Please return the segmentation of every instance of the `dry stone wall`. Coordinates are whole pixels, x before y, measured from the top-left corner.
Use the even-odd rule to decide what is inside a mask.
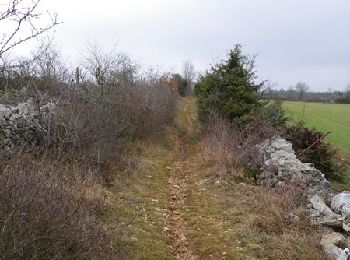
[[[25,145],[26,146],[30,146],[37,145],[42,140],[45,133],[45,127],[43,127],[43,122],[48,115],[53,112],[55,105],[52,103],[48,103],[47,105],[39,107],[35,103],[31,98],[27,102],[21,103],[15,106],[4,105],[0,104],[0,155],[4,156],[11,153],[17,147]]]
[[[279,137],[275,137],[270,140],[267,140],[258,146],[262,159],[260,182],[273,188],[279,190],[287,190],[290,188],[298,188],[303,190],[307,196],[309,202],[308,207],[310,215],[310,222],[314,225],[323,225],[329,228],[329,232],[323,235],[321,243],[328,257],[332,259],[343,260],[350,259],[349,249],[345,247],[339,247],[340,244],[344,245],[346,240],[350,240],[348,234],[350,230],[350,192],[345,191],[337,194],[331,189],[331,186],[322,173],[309,163],[302,163],[297,157],[292,147],[291,143]],[[343,230],[342,232],[333,232],[336,231]]]

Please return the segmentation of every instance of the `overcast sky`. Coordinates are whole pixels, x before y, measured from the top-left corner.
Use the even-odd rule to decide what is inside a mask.
[[[64,23],[56,27],[55,40],[65,55],[73,59],[89,39],[98,42],[106,48],[112,48],[116,43],[119,50],[124,51],[142,64],[159,65],[166,69],[179,70],[182,61],[191,60],[199,71],[208,68],[209,64],[225,57],[226,52],[237,43],[243,44],[245,52],[258,55],[256,60],[258,73],[261,78],[277,82],[280,87],[287,88],[299,81],[307,82],[313,90],[344,89],[350,82],[350,0],[344,0],[100,0],[96,1],[78,0],[42,0],[41,8],[57,11],[60,19]]]

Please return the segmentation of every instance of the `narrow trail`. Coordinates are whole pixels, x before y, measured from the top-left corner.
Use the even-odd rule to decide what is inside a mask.
[[[168,204],[168,208],[166,216],[166,221],[167,225],[166,229],[167,233],[167,241],[170,252],[177,259],[189,260],[198,259],[200,258],[192,252],[189,248],[188,238],[186,237],[187,229],[186,223],[182,215],[184,206],[188,191],[188,182],[190,170],[186,166],[186,159],[189,152],[190,140],[193,136],[193,115],[191,114],[187,104],[185,104],[179,116],[179,127],[183,129],[185,133],[181,138],[178,158],[170,168],[170,177],[168,183],[168,192],[167,196]]]

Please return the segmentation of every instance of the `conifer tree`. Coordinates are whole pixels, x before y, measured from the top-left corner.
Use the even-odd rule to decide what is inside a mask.
[[[213,66],[210,71],[207,71],[205,75],[201,76],[195,87],[195,94],[197,95],[199,102],[199,109],[200,117],[204,120],[211,110],[224,115],[233,121],[237,120],[242,122],[246,122],[252,112],[262,107],[262,103],[259,100],[258,90],[262,87],[263,83],[256,83],[256,73],[254,69],[254,59],[242,53],[241,46],[237,44],[234,49],[229,52],[228,56],[228,60],[225,60]]]

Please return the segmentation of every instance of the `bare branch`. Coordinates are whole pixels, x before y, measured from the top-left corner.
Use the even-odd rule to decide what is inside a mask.
[[[57,13],[48,13],[50,20],[45,26],[37,26],[33,21],[43,16],[41,13],[37,13],[36,11],[41,0],[35,0],[27,2],[26,0],[10,0],[10,1],[6,9],[2,11],[0,6],[0,24],[12,25],[13,29],[7,33],[3,33],[0,43],[0,58],[8,51],[25,42],[35,38],[44,33],[50,30],[55,26],[59,24],[58,17]]]

